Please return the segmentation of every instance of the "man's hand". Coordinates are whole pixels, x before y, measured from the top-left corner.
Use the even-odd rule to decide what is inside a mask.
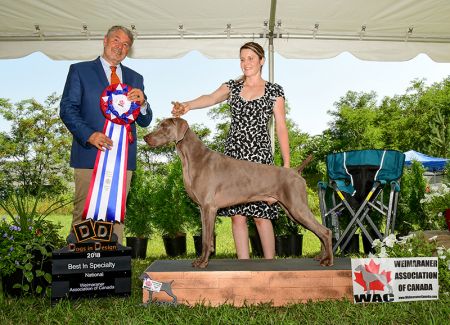
[[[133,88],[129,93],[128,91],[127,99],[133,102],[139,102],[141,106],[145,101],[145,98],[144,94],[142,90],[138,88]]]
[[[104,134],[100,132],[95,132],[89,137],[88,142],[89,143],[97,148],[102,151],[105,151],[105,149],[109,149],[108,150],[112,149],[113,143],[113,141],[108,137]]]

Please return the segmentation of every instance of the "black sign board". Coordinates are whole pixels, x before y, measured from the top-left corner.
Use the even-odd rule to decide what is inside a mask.
[[[74,298],[113,295],[131,295],[131,249],[120,245],[116,243],[106,242],[94,242],[96,243],[77,244],[76,249],[71,249],[67,247],[52,252],[52,300],[63,298]]]

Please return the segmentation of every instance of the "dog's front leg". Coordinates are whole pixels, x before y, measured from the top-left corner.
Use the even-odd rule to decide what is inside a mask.
[[[202,235],[202,252],[201,256],[192,263],[193,267],[206,268],[208,264],[210,253],[211,255],[213,244],[213,236],[217,209],[209,207],[206,208],[201,206]]]

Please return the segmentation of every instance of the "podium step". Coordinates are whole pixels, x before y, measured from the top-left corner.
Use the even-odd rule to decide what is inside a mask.
[[[246,260],[228,259],[211,259],[207,269],[196,269],[191,266],[192,260],[156,260],[144,271],[152,280],[160,282],[172,282],[171,286],[173,294],[177,297],[178,303],[189,305],[202,304],[216,306],[223,304],[231,304],[237,306],[264,303],[270,303],[274,306],[280,306],[295,303],[304,303],[310,300],[314,301],[345,298],[352,299],[352,284],[351,263],[349,258],[335,258],[333,267],[322,267],[315,259],[301,258],[297,259],[277,259],[273,260],[255,259]],[[152,302],[169,302],[173,299],[164,292],[152,292]],[[143,288],[143,303],[149,302],[150,292]]]

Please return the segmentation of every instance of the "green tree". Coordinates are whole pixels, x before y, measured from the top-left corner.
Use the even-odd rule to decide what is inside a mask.
[[[286,123],[287,123],[288,133],[290,152],[290,163],[291,167],[295,167],[300,165],[305,158],[311,153],[305,145],[309,141],[309,136],[306,132],[301,132],[300,128],[299,128],[291,118],[287,118]],[[279,166],[283,166],[283,162],[279,142],[275,132],[275,148],[274,159],[275,165]]]
[[[225,146],[226,138],[229,132],[230,125],[231,119],[231,113],[229,104],[225,103],[209,109],[208,116],[217,122],[216,127],[216,131],[211,141],[210,146],[211,149],[220,152],[224,152]]]
[[[401,95],[394,98],[402,112],[401,118],[396,122],[396,128],[391,131],[399,133],[397,137],[398,141],[398,145],[401,151],[407,151],[411,149],[424,152],[428,146],[429,140],[428,136],[429,130],[428,122],[431,117],[430,110],[424,109],[424,105],[421,105],[421,98],[425,91],[425,85],[424,80],[415,80],[407,90],[406,94]]]
[[[375,92],[365,93],[363,92],[359,93],[352,91],[348,91],[345,96],[341,97],[335,104],[336,110],[327,112],[335,118],[331,122],[330,132],[335,144],[335,150],[379,149],[383,148],[385,144],[382,137],[382,129],[379,127],[376,102],[377,96]]]
[[[143,138],[149,133],[154,130],[161,121],[162,120],[156,120],[152,128],[137,128],[137,148],[137,166],[145,171],[151,171],[157,173],[164,172],[160,170],[164,164],[168,161],[172,160],[176,155],[173,145],[155,148],[150,148],[145,142]]]
[[[381,107],[385,138],[394,146],[402,151],[407,151],[412,149],[423,152],[430,155],[442,156],[446,157],[448,155],[450,127],[450,80],[447,78],[440,82],[436,83],[428,87],[425,84],[425,80],[415,80],[411,82],[411,85],[403,95],[398,95],[384,100]]]
[[[378,109],[378,124],[381,130],[382,134],[382,138],[386,149],[391,149],[402,150],[400,145],[403,140],[402,138],[404,137],[401,127],[404,116],[404,112],[399,104],[398,96],[394,96],[394,98],[384,97]]]
[[[310,166],[305,169],[304,176],[308,183],[311,188],[316,188],[317,182],[326,178],[326,156],[334,150],[335,146],[330,130],[325,130],[322,134],[309,137],[308,141],[305,144],[305,152],[312,153],[314,158]]]
[[[430,113],[429,125],[430,131],[428,135],[430,142],[428,149],[428,153],[435,156],[446,157],[450,157],[450,76],[441,82],[435,83],[425,91],[421,99],[421,103]]]
[[[439,109],[434,117],[430,122],[430,143],[429,152],[430,154],[442,157],[448,157],[450,154],[450,129],[449,118],[445,119],[440,109]]]
[[[69,169],[70,135],[58,116],[58,105],[60,97],[53,94],[47,97],[44,106],[33,99],[24,100],[14,105],[6,99],[0,99],[0,114],[3,118],[11,123],[11,132],[0,132],[0,145],[2,149],[0,153],[0,187],[5,190],[12,187],[26,189],[27,193],[35,194],[41,188],[45,194],[51,195],[64,193],[68,183],[72,178]]]

